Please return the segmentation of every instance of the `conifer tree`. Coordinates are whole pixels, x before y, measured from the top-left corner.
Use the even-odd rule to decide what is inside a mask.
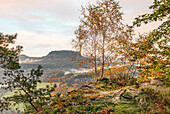
[[[29,113],[32,111],[34,112],[34,110],[37,112],[40,110],[38,109],[42,107],[40,106],[47,104],[51,99],[52,98],[51,93],[52,92],[55,90],[56,85],[53,86],[49,88],[48,86],[45,88],[37,88],[37,84],[40,83],[41,83],[40,77],[42,76],[43,72],[41,65],[40,67],[39,65],[37,69],[32,69],[31,72],[26,75],[25,75],[24,71],[20,69],[19,60],[19,58],[18,58],[22,48],[21,46],[17,46],[15,50],[15,48],[9,48],[9,44],[13,44],[15,39],[17,38],[17,34],[13,35],[6,35],[0,34],[0,64],[3,69],[4,67],[4,75],[2,78],[4,79],[0,82],[1,86],[1,89],[5,89],[5,90],[14,92],[16,94],[9,96],[5,96],[0,99],[0,111],[7,110],[9,110],[11,106],[15,106],[17,104],[22,103],[27,107],[26,112]]]

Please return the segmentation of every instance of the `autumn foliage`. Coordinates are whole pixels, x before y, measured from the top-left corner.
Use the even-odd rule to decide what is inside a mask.
[[[82,74],[74,74],[66,75],[62,72],[57,70],[51,74],[51,76],[42,77],[42,80],[47,81],[51,84],[43,89],[37,89],[37,84],[41,82],[42,70],[39,66],[37,70],[32,69],[29,75],[25,76],[22,70],[16,70],[19,66],[17,56],[21,49],[20,47],[9,49],[8,44],[13,42],[16,36],[4,35],[0,34],[1,41],[0,44],[1,50],[0,54],[3,55],[0,59],[2,64],[1,67],[6,68],[5,75],[6,82],[2,83],[5,85],[5,89],[9,90],[18,89],[18,95],[7,97],[0,101],[0,110],[9,109],[11,102],[19,103],[21,102],[28,106],[24,113],[99,113],[103,114],[110,113],[170,113],[169,105],[170,97],[169,99],[170,71],[170,64],[169,60],[170,56],[170,42],[169,44],[170,36],[170,0],[154,0],[153,4],[148,8],[153,11],[149,14],[143,14],[136,18],[131,27],[123,24],[122,19],[122,13],[120,9],[119,3],[112,0],[101,0],[95,4],[89,4],[85,7],[82,6],[81,12],[82,16],[80,19],[80,24],[78,28],[75,32],[76,38],[72,39],[73,48],[79,51],[83,55],[87,57],[88,61],[78,61],[82,64],[88,63],[90,72]],[[142,23],[147,24],[154,21],[161,21],[162,23],[159,27],[148,33],[137,35],[136,39],[133,38],[133,30],[135,26],[140,27]],[[149,82],[152,78],[157,79],[163,83],[163,86],[158,86],[150,84]]]

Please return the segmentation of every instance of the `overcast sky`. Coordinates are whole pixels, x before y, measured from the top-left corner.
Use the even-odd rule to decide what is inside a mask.
[[[22,54],[25,54],[29,56],[42,56],[47,55],[50,51],[59,50],[72,50],[71,41],[74,37],[74,32],[80,23],[79,22],[80,13],[79,10],[81,6],[85,6],[89,3],[95,4],[97,0],[0,0],[0,32],[5,34],[9,34],[18,33],[18,37],[15,43],[24,46]],[[151,11],[147,8],[152,4],[153,0],[115,0],[119,2],[121,7],[124,14],[123,19],[124,17],[124,23],[131,25],[135,17],[142,14]],[[140,28],[135,29],[135,33],[141,33],[149,31],[157,27],[161,23],[152,23],[145,26],[145,25]]]

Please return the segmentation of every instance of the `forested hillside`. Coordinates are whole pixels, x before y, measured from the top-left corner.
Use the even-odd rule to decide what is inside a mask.
[[[79,61],[87,61],[87,58],[84,57],[78,52],[64,50],[62,51],[54,51],[50,52],[47,56],[39,57],[29,57],[25,55],[20,55],[19,57],[20,61],[20,65],[21,65],[23,69],[28,69],[35,68],[39,65],[42,65],[43,69],[47,72],[50,72],[47,70],[57,70],[55,69],[59,70],[68,71],[72,69],[76,69],[80,68],[79,65],[80,64]],[[84,65],[82,65],[82,69],[83,68],[87,67],[88,64]]]

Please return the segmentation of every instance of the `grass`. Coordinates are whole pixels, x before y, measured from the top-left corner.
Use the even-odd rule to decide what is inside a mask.
[[[72,92],[66,96],[58,97],[54,98],[50,103],[50,104],[42,106],[43,107],[39,109],[41,114],[42,113],[47,113],[51,114],[60,113],[79,113],[83,114],[90,113],[112,113],[121,114],[128,113],[132,114],[134,113],[138,114],[143,113],[168,113],[170,112],[169,108],[170,88],[165,88],[160,91],[149,88],[145,88],[135,85],[127,86],[123,87],[118,85],[115,84],[117,83],[104,82],[107,80],[95,82],[95,86],[90,88],[84,87]],[[38,88],[43,88],[50,83],[42,83],[38,85]],[[23,111],[24,105],[22,104],[17,105],[21,111]],[[119,97],[119,100],[116,100],[116,97]],[[10,96],[11,93],[6,94]]]
[[[139,105],[131,102],[124,101],[120,101],[116,107],[115,105],[115,113],[119,114],[123,114],[128,112],[132,114],[141,114],[141,110],[142,110]]]
[[[14,110],[20,110],[21,112],[24,111],[24,103],[18,103],[20,104],[16,104],[16,106],[12,106],[10,107]],[[5,97],[9,97],[17,94],[15,93],[17,92],[14,92],[18,90],[16,89],[12,91],[8,91],[5,93],[4,94],[1,98]],[[38,83],[37,88],[37,89],[44,88],[48,85],[50,85],[50,83],[46,82],[42,82],[44,83]]]
[[[12,91],[8,91],[1,97],[7,97],[12,96],[16,94],[15,91],[17,91],[17,89]],[[38,83],[37,88],[37,89],[42,88],[44,88],[48,85],[50,85],[50,83],[44,82],[42,83]]]
[[[79,113],[83,114],[90,113],[111,113],[122,114],[129,113],[127,114],[156,113],[169,113],[169,102],[170,90],[169,88],[165,88],[165,89],[161,91],[150,89],[152,88],[143,88],[138,85],[134,85],[122,87],[123,86],[116,85],[116,83],[110,83],[106,81],[108,80],[102,80],[97,82],[93,88],[88,88],[80,89],[76,91],[72,92],[67,96],[55,99],[52,102],[49,106],[43,106],[40,112],[41,113],[45,113],[43,112],[55,114],[56,113]],[[120,100],[116,100],[116,97],[119,97],[120,95]],[[116,92],[119,91],[121,92]]]

